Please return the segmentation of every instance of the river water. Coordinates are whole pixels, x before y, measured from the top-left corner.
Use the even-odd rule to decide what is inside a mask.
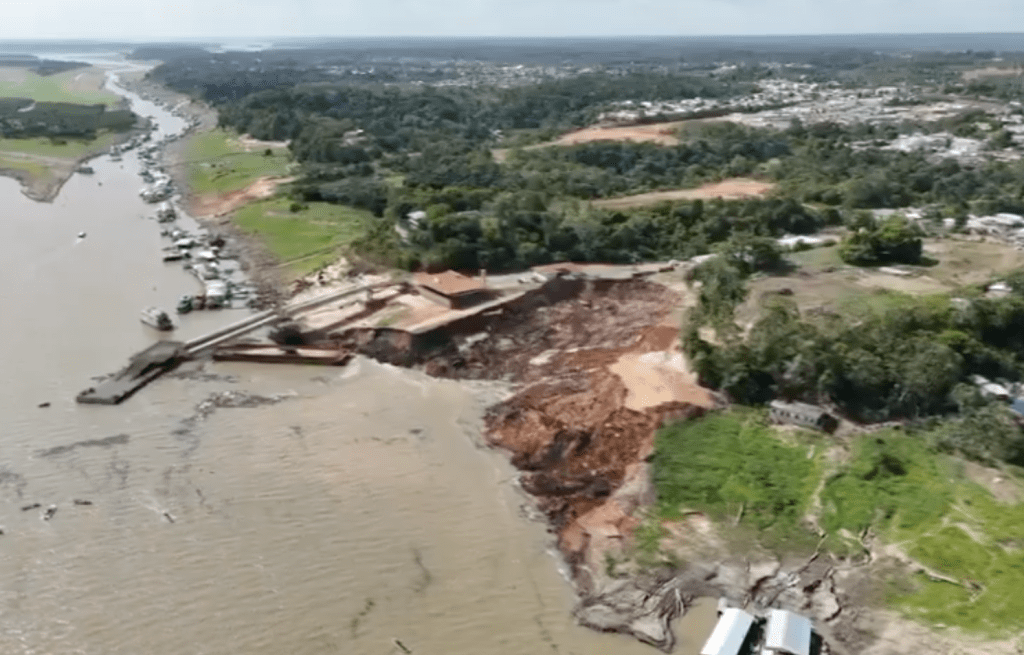
[[[5,383],[0,390],[0,654],[244,654],[400,653],[396,639],[416,654],[654,653],[653,649],[619,635],[601,635],[576,626],[570,615],[573,599],[543,526],[522,517],[525,500],[513,486],[514,473],[501,454],[477,447],[481,407],[497,390],[427,377],[360,359],[344,369],[211,363],[159,380],[118,407],[77,405],[72,398],[98,375],[113,372],[132,354],[160,337],[137,320],[144,305],[172,306],[178,296],[200,290],[179,265],[161,262],[158,224],[143,217],[153,210],[139,199],[138,161],[129,153],[118,163],[103,157],[92,162],[96,175],[72,177],[52,204],[35,203],[21,195],[17,182],[0,177],[0,356]],[[680,624],[678,653],[696,654],[709,630],[714,608],[706,603]],[[183,317],[175,338],[191,338],[241,317],[238,312],[199,312]],[[202,402],[223,391],[274,398],[265,405],[196,411]],[[181,130],[185,123],[152,104],[133,98],[135,112],[155,117],[163,134]],[[58,512],[45,521],[42,512],[53,504]]]

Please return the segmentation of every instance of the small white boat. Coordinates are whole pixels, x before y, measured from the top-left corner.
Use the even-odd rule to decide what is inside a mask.
[[[175,326],[167,312],[157,307],[148,307],[142,311],[140,319],[143,323],[156,329],[164,331],[173,330]]]
[[[79,239],[84,239],[86,236],[86,232],[82,231],[77,235]]]

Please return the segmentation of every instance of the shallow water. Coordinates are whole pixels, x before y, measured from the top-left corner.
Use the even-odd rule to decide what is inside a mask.
[[[0,388],[0,609],[0,652],[65,654],[300,653],[398,653],[395,638],[417,654],[655,653],[627,637],[597,634],[573,625],[571,589],[561,575],[544,527],[522,518],[522,503],[503,455],[477,447],[481,397],[493,392],[360,360],[345,369],[208,363],[200,376],[162,378],[119,407],[77,406],[73,396],[99,375],[115,371],[133,353],[160,337],[137,320],[142,306],[171,306],[180,294],[197,292],[197,283],[176,264],[161,263],[159,228],[138,196],[137,162],[131,153],[121,162],[94,160],[95,176],[73,176],[53,204],[38,204],[22,196],[15,181],[0,178],[0,333],[0,357],[7,383]],[[249,408],[219,408],[204,418],[195,408],[211,395],[226,390],[280,398],[278,402]],[[679,628],[682,654],[696,653],[710,628],[713,606],[706,604]],[[175,338],[188,338],[240,318],[238,312],[198,312],[184,317]],[[136,103],[139,112],[155,115],[166,132],[182,129],[183,123],[147,103]],[[52,503],[58,510],[48,522],[41,513]]]

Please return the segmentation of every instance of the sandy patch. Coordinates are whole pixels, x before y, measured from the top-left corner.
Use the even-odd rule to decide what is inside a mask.
[[[1022,495],[1020,486],[1009,476],[998,469],[986,467],[973,462],[964,462],[964,472],[971,481],[984,487],[1000,502],[1010,504],[1015,504],[1021,501]]]
[[[273,196],[280,185],[293,181],[293,177],[266,176],[258,179],[244,189],[223,194],[210,194],[198,196],[191,198],[189,204],[189,213],[200,218],[210,218],[223,216],[232,212],[250,202],[265,199]]]
[[[709,408],[715,406],[709,391],[698,386],[695,376],[688,371],[682,353],[666,351],[656,351],[647,353],[625,353],[608,370],[621,378],[627,389],[627,394],[623,404],[626,408],[641,411],[671,402],[682,402]]]
[[[9,83],[20,84],[24,82],[28,74],[27,69],[19,67],[0,67],[0,82]]]
[[[275,149],[288,148],[290,141],[267,141],[256,139],[248,135],[242,135],[236,140],[239,146],[248,152],[264,150],[268,148]]]
[[[990,66],[983,68],[971,70],[963,72],[962,76],[965,81],[972,81],[989,77],[1005,77],[1018,76],[1024,74],[1024,69],[1018,68],[1002,68]]]
[[[936,280],[926,276],[914,277],[904,277],[878,272],[866,272],[857,280],[857,284],[871,288],[878,288],[915,295],[921,295],[933,293],[940,293],[950,290],[947,286]]]
[[[676,130],[687,121],[677,121],[657,124],[610,127],[600,126],[592,126],[573,132],[564,135],[551,143],[555,145],[569,146],[598,141],[618,141],[651,142],[663,145],[677,145],[679,141],[675,134]]]
[[[721,198],[728,199],[739,199],[764,195],[773,189],[773,184],[747,178],[733,178],[695,188],[661,191],[593,201],[593,205],[599,207],[607,209],[622,209],[655,204],[667,201]]]

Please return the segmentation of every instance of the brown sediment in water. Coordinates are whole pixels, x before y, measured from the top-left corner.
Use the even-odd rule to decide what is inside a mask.
[[[485,441],[509,453],[513,465],[521,471],[520,483],[546,518],[582,599],[577,615],[582,623],[601,630],[626,633],[668,651],[675,642],[670,623],[695,596],[689,587],[683,598],[661,578],[635,578],[635,584],[608,597],[600,577],[606,552],[630,541],[640,522],[637,510],[653,501],[646,460],[653,451],[655,432],[665,420],[698,417],[716,405],[711,393],[693,383],[684,373],[639,357],[677,354],[678,328],[668,319],[682,299],[667,287],[642,279],[619,281],[558,278],[506,305],[498,315],[471,317],[418,337],[392,329],[351,330],[340,336],[346,347],[391,364],[418,367],[439,378],[505,380],[518,385],[515,394],[490,408],[485,419]],[[598,606],[596,601],[612,598],[620,605],[613,610]],[[628,375],[615,369],[626,359],[629,363]]]

